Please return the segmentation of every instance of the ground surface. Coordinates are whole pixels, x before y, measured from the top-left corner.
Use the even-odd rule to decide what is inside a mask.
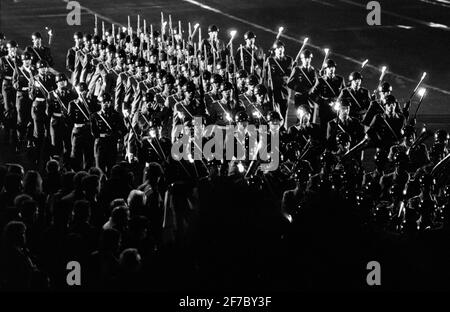
[[[30,43],[30,34],[34,31],[45,33],[45,25],[55,30],[52,47],[56,63],[55,69],[64,71],[65,53],[72,44],[72,36],[75,31],[93,32],[95,14],[99,15],[99,29],[103,19],[107,28],[113,23],[125,25],[129,14],[135,27],[138,13],[148,24],[159,25],[161,10],[167,16],[171,14],[174,25],[181,19],[183,28],[187,32],[187,22],[200,23],[204,35],[209,24],[216,23],[221,30],[220,37],[227,41],[229,29],[238,29],[236,44],[242,42],[243,33],[247,30],[256,32],[258,44],[266,49],[272,44],[279,26],[285,27],[284,38],[288,54],[295,56],[304,38],[309,37],[310,48],[315,54],[314,67],[320,67],[323,59],[323,47],[331,48],[331,56],[338,64],[337,73],[347,77],[352,70],[359,70],[362,61],[369,59],[370,66],[364,69],[364,85],[370,90],[375,89],[382,65],[388,66],[388,75],[384,78],[393,84],[395,94],[401,101],[407,99],[423,72],[428,72],[425,85],[429,91],[419,112],[418,121],[426,123],[432,128],[444,127],[450,129],[450,58],[445,54],[450,46],[450,0],[411,0],[379,1],[382,9],[381,26],[369,26],[366,22],[367,11],[366,6],[368,1],[356,0],[254,0],[241,1],[221,0],[178,0],[80,1],[82,8],[81,26],[69,26],[66,21],[68,1],[58,0],[0,0],[0,29],[8,38],[17,40],[22,48]],[[414,111],[417,101],[416,97],[411,110]]]

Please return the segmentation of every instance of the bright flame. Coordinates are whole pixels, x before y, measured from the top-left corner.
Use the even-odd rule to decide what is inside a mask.
[[[303,44],[306,44],[308,42],[309,38],[307,37],[306,37],[303,42]]]
[[[284,27],[279,27],[278,33],[280,34],[284,31]]]
[[[361,68],[362,66],[362,68],[367,64],[369,60],[367,58],[362,64]]]
[[[424,72],[421,79],[422,80],[426,77],[427,73],[425,72]]]
[[[245,169],[242,163],[239,162],[237,165],[239,172],[242,173],[246,170]]]
[[[386,71],[387,67],[385,66],[382,67],[382,72],[384,73]]]
[[[233,39],[236,34],[238,32],[236,30],[232,30],[231,32],[230,30],[230,35]]]
[[[297,116],[298,114],[300,118],[304,118],[303,117],[305,114],[304,110],[300,108],[298,109],[297,110]]]
[[[194,163],[194,160],[191,153],[190,155],[189,153],[188,158],[188,159],[190,163]]]
[[[260,118],[261,116],[260,112],[258,111],[254,111],[253,114],[253,116],[257,117],[255,118]]]
[[[228,121],[232,121],[232,119],[229,113],[226,113],[226,118]]]
[[[198,28],[200,26],[198,22],[197,24],[194,25],[194,29]]]
[[[327,48],[324,49],[326,55],[327,54],[329,53],[329,49]]]
[[[423,97],[425,95],[426,91],[426,89],[424,88],[420,88],[418,91],[418,95],[421,97]]]

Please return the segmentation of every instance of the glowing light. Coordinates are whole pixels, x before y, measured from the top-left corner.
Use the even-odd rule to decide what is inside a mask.
[[[232,120],[232,119],[229,113],[226,113],[226,119],[231,122]]]
[[[382,67],[382,72],[384,73],[386,71],[387,67],[385,66]]]
[[[191,153],[190,155],[189,153],[188,158],[188,159],[190,163],[194,163],[194,160]]]
[[[360,67],[364,68],[366,64],[367,64],[369,60],[367,58],[362,64],[362,66]]]
[[[200,26],[199,23],[197,23],[194,25],[194,29],[196,29]]]
[[[330,49],[326,48],[324,50],[326,55],[328,55]]]
[[[278,33],[280,34],[284,31],[284,27],[279,27]]]
[[[307,36],[303,41],[303,45],[306,45],[307,41],[308,43],[309,38]]]
[[[426,91],[426,89],[424,88],[420,88],[418,91],[418,95],[421,97],[423,97],[425,95]]]
[[[261,117],[261,113],[259,111],[255,111],[254,113],[253,111],[253,116],[257,118],[260,118]]]
[[[246,170],[245,169],[242,163],[239,162],[237,165],[237,167],[240,173],[242,173]]]
[[[428,74],[425,72],[424,72],[421,78],[422,81],[426,76]]]

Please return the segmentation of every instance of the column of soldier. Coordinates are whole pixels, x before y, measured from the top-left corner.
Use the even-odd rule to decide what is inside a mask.
[[[213,124],[223,129],[232,124],[245,133],[248,124],[269,125],[269,131],[278,131],[280,140],[281,163],[277,172],[281,178],[297,185],[293,190],[279,189],[281,208],[290,216],[296,216],[299,199],[308,192],[336,192],[353,206],[363,205],[368,218],[377,220],[399,230],[429,229],[443,224],[445,209],[450,193],[442,176],[446,162],[448,135],[444,130],[437,130],[431,150],[423,143],[433,134],[425,128],[416,136],[415,116],[409,117],[410,100],[401,106],[392,94],[392,86],[383,80],[385,69],[373,94],[362,86],[363,77],[360,71],[349,74],[349,83],[336,73],[336,63],[326,56],[319,71],[312,66],[313,53],[306,48],[306,38],[296,58],[285,55],[285,47],[280,38],[282,28],[267,54],[256,43],[256,35],[249,30],[244,34],[245,43],[233,50],[235,32],[231,32],[228,44],[218,38],[219,30],[215,25],[209,26],[206,38],[202,38],[202,28],[197,24],[184,33],[180,21],[177,28],[162,15],[160,29],[138,25],[135,32],[131,27],[104,29],[98,34],[96,22],[94,34],[75,32],[74,46],[67,51],[66,66],[71,76],[50,73],[49,68],[53,63],[49,47],[43,46],[41,33],[32,33],[33,43],[19,56],[17,43],[2,36],[0,67],[3,100],[2,117],[4,144],[12,143],[18,152],[25,148],[33,151],[32,160],[39,167],[50,157],[59,159],[66,169],[80,170],[95,165],[107,175],[115,163],[122,158],[142,169],[151,162],[158,162],[165,168],[168,181],[200,178],[215,175],[241,175],[252,182],[265,183],[260,178],[267,174],[254,168],[254,162],[240,161],[188,160],[175,161],[171,156],[171,146],[178,138],[173,135],[173,126],[184,125],[190,132],[195,117],[203,117],[204,125]],[[364,150],[376,147],[375,170],[370,172],[364,169],[362,161]],[[286,130],[288,99],[292,94],[298,122]],[[242,143],[236,137],[234,143],[249,148],[247,139]],[[415,95],[425,74],[412,94]],[[201,148],[192,143],[192,149]]]

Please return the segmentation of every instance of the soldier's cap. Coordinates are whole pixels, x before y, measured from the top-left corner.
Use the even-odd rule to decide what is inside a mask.
[[[38,38],[42,39],[42,34],[41,36],[40,32],[33,32],[32,35],[32,37]]]
[[[169,84],[173,84],[175,83],[175,79],[173,75],[171,73],[167,73],[162,79],[162,82],[164,85]]]
[[[277,121],[281,121],[282,119],[280,115],[277,111],[270,111],[269,113],[268,111],[267,118],[267,122]]]
[[[380,85],[379,90],[381,92],[390,92],[392,91],[392,87],[388,82],[384,82]]]
[[[118,38],[116,39],[122,40],[126,38],[126,34],[123,32],[119,32],[120,33],[117,33],[116,37]]]
[[[210,81],[211,77],[211,72],[207,71],[209,70],[204,70],[203,73],[202,77],[204,81]]]
[[[219,30],[216,25],[209,25],[208,28],[208,33],[213,32],[218,32]]]
[[[126,58],[126,53],[124,49],[120,49],[116,51],[116,57],[119,58]]]
[[[181,87],[188,82],[188,79],[183,75],[179,75],[176,80],[176,84]]]
[[[38,62],[37,60],[36,67],[37,68],[44,68],[48,67],[48,65],[47,61],[43,60],[39,60]]]
[[[58,73],[55,78],[55,82],[57,83],[61,81],[67,81],[67,78],[64,73]]]
[[[258,84],[257,86],[256,84],[255,90],[255,94],[262,95],[268,94],[267,93],[267,88],[262,84]]]
[[[274,49],[278,49],[279,48],[284,47],[284,43],[280,40],[276,40],[273,46]]]
[[[156,73],[157,71],[157,65],[153,63],[149,63],[148,65],[147,63],[148,72],[151,73]]]
[[[311,58],[313,57],[313,53],[310,50],[306,49],[302,51],[301,55],[305,58]]]
[[[239,111],[235,116],[235,122],[247,122],[249,121],[249,117],[247,113],[245,112],[247,111]]]
[[[100,43],[100,49],[107,49],[105,48],[109,45],[107,41],[106,40],[102,40]]]
[[[351,105],[351,98],[347,97],[344,97],[340,99],[339,104],[340,107],[350,107]]]
[[[80,91],[80,92],[85,91],[89,90],[88,89],[88,87],[86,83],[84,82],[79,82],[77,85],[77,86]]]
[[[138,67],[144,67],[146,63],[145,59],[143,58],[138,58],[135,62],[135,66]]]
[[[223,81],[223,79],[221,75],[217,74],[213,74],[211,78],[211,83],[216,84],[221,84]]]
[[[225,70],[227,66],[227,64],[225,60],[221,60],[216,66],[216,69],[219,70]]]
[[[89,33],[84,33],[83,38],[84,39],[87,41],[91,41],[92,39],[92,35]]]
[[[246,70],[244,69],[240,69],[237,73],[237,78],[247,78],[248,76],[248,74]]]
[[[109,44],[106,49],[107,49],[108,52],[112,53],[116,53],[116,48],[114,44]]]
[[[24,60],[31,60],[33,59],[32,54],[28,52],[24,52],[21,56],[21,59]]]
[[[251,31],[247,31],[244,35],[245,40],[248,40],[256,38],[256,35]]]
[[[183,92],[195,92],[196,90],[196,85],[191,81],[189,81],[189,82],[185,84],[182,88]]]
[[[99,97],[100,102],[105,103],[111,102],[112,100],[111,94],[107,93],[106,93]]]
[[[396,99],[393,95],[389,95],[385,97],[386,104],[393,104],[397,103]]]
[[[99,44],[101,40],[100,36],[96,35],[95,34],[92,38],[92,43],[95,44]]]
[[[167,71],[163,69],[159,69],[161,70],[157,71],[156,76],[158,79],[162,79],[166,74],[167,76]]]
[[[336,64],[334,60],[330,59],[328,59],[326,63],[326,67],[329,68],[336,67]]]
[[[81,32],[78,31],[74,33],[74,38],[81,39],[82,39],[83,36],[82,32]]]
[[[259,83],[259,79],[257,75],[253,74],[249,75],[246,79],[246,83],[249,85],[255,86],[256,85]]]
[[[355,71],[353,72],[349,75],[349,80],[352,81],[357,80],[361,80],[363,78],[360,72]]]
[[[16,41],[12,40],[8,41],[7,45],[8,45],[13,48],[17,47],[17,45],[18,45]]]
[[[153,118],[149,121],[149,127],[150,129],[154,129],[160,127],[161,125],[161,120],[159,118],[155,117]]]
[[[145,95],[145,99],[147,103],[149,102],[153,102],[155,97],[155,95],[151,90],[147,90],[149,91],[146,91]]]
[[[221,92],[226,91],[232,90],[233,86],[229,81],[227,81],[223,82],[220,86],[220,90]]]

